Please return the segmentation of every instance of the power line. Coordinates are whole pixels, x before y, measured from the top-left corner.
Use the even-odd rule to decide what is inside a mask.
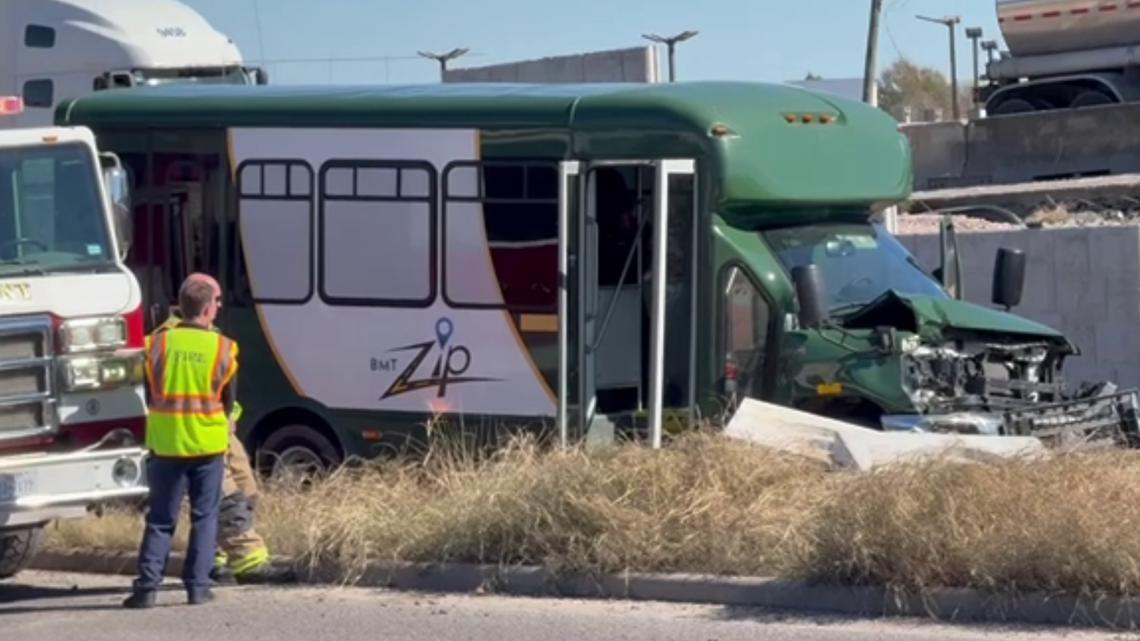
[[[884,12],[884,18],[883,20],[888,39],[898,58],[903,59],[907,57],[901,50],[893,33],[890,23],[889,17],[892,12],[904,9],[910,0],[893,0],[887,7]]]
[[[888,38],[896,54],[899,59],[905,59],[906,57],[901,50],[893,34],[889,21],[884,21]]]
[[[258,43],[258,54],[260,58],[264,58],[264,46],[262,24],[258,0],[253,0],[253,6]]]

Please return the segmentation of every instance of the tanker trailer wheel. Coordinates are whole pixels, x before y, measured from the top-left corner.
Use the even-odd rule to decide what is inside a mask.
[[[11,578],[27,567],[38,551],[44,539],[44,528],[43,524],[24,528],[4,530],[0,530],[0,579]]]
[[[1071,107],[1075,109],[1080,108],[1113,104],[1116,102],[1109,96],[1101,91],[1089,90],[1081,93],[1071,102]]]
[[[1037,111],[1037,107],[1029,101],[1021,98],[1013,98],[1001,102],[995,107],[986,111],[990,115],[1009,115],[1027,113]]]

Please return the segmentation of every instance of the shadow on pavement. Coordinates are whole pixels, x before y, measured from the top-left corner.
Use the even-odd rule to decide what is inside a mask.
[[[129,593],[130,587],[128,582],[122,586],[85,588],[75,585],[68,587],[49,587],[12,583],[0,583],[0,616],[40,612],[71,611],[112,610],[121,609],[120,598],[101,600],[97,603],[86,602],[89,597],[118,597],[125,598]],[[181,590],[180,586],[163,586],[162,591]],[[83,600],[75,603],[59,603],[66,599]]]
[[[130,586],[112,587],[81,588],[77,584],[69,588],[59,587],[49,587],[30,585],[0,583],[0,605],[23,601],[110,595],[115,594],[125,594]]]

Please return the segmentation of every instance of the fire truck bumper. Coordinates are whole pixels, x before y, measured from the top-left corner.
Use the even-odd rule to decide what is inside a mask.
[[[58,519],[82,517],[101,504],[111,501],[146,496],[145,468],[146,452],[142,448],[132,447],[61,454],[40,453],[0,458],[0,529],[35,525]]]

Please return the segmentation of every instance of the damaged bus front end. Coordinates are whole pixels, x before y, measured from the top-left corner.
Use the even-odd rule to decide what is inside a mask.
[[[943,222],[941,267],[932,274],[923,270],[897,239],[873,222],[848,220],[809,223],[759,231],[766,250],[777,258],[792,292],[796,312],[787,315],[769,400],[881,430],[1039,437],[1047,446],[1072,448],[1099,445],[1136,446],[1140,432],[1140,393],[1105,382],[1070,386],[1063,376],[1066,359],[1080,354],[1078,347],[1056,330],[1007,311],[1020,303],[1026,257],[1016,250],[1000,250],[994,274],[993,308],[962,300],[956,241],[949,219]]]

